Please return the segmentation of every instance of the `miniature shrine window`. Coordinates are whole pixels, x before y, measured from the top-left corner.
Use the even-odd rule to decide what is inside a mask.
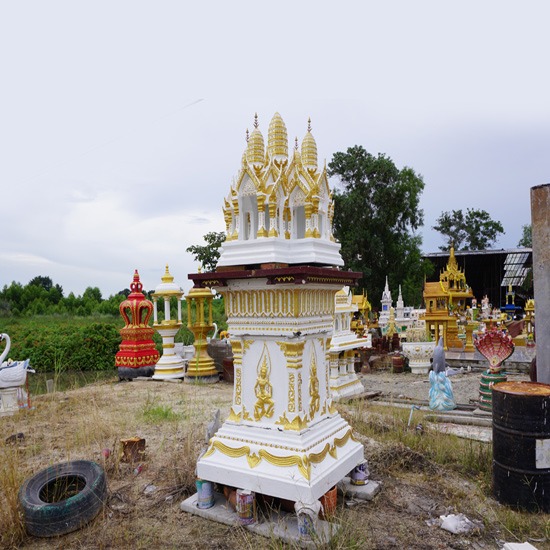
[[[258,211],[257,200],[255,195],[242,196],[242,203],[241,207],[242,211],[242,229],[241,229],[244,240],[255,239],[257,234],[258,224]]]
[[[301,239],[305,238],[305,226],[306,228],[305,219],[305,210],[303,205],[293,207],[293,237],[297,239]]]

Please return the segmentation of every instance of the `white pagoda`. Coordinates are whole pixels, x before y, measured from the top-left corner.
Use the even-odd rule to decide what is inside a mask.
[[[385,286],[381,300],[381,310],[379,316],[378,323],[381,328],[383,328],[388,324],[390,315],[390,311],[392,307],[392,299],[391,292],[389,288],[387,275],[386,277]]]
[[[240,169],[224,202],[224,212],[227,234],[216,272],[189,274],[196,287],[211,287],[224,296],[231,345],[233,350],[235,378],[232,404],[229,416],[209,443],[208,450],[197,462],[197,474],[202,479],[304,503],[313,503],[340,481],[363,460],[363,445],[354,438],[352,429],[333,406],[330,388],[329,353],[333,328],[334,296],[344,286],[353,285],[362,274],[339,270],[343,262],[332,232],[333,204],[325,167],[318,168],[317,147],[309,125],[302,143],[289,151],[286,126],[277,112],[270,122],[266,147],[256,119],[243,155]]]
[[[335,300],[334,331],[329,352],[330,362],[330,386],[332,399],[337,400],[358,395],[364,392],[364,387],[355,372],[355,361],[356,349],[364,347],[371,347],[371,335],[369,334],[365,337],[358,337],[356,333],[351,330],[351,320],[358,307],[353,301],[353,296],[347,286],[336,293]]]

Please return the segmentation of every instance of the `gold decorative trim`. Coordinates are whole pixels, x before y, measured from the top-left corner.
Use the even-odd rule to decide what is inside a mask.
[[[250,414],[247,410],[245,406],[243,406],[243,412],[242,417],[243,415],[243,420],[249,421],[253,421],[253,419]]]
[[[295,375],[292,371],[290,374],[289,372],[288,387],[288,411],[294,413],[295,411],[295,403],[296,399],[295,388]]]
[[[285,430],[300,431],[308,427],[307,417],[303,418],[303,419],[298,415],[290,422],[286,416],[286,411],[275,423],[279,425],[282,425]]]
[[[250,468],[255,468],[264,459],[271,464],[280,467],[292,467],[297,466],[299,471],[306,480],[310,481],[311,469],[311,464],[318,464],[324,461],[328,455],[337,461],[337,448],[342,447],[351,439],[355,441],[350,427],[347,432],[340,438],[336,438],[332,444],[326,443],[322,451],[315,453],[296,455],[281,456],[272,454],[264,449],[260,449],[257,454],[252,452],[248,445],[235,448],[227,445],[218,440],[211,441],[210,445],[207,451],[203,456],[203,459],[211,455],[217,450],[230,458],[237,458],[246,457]]]
[[[228,416],[227,420],[231,422],[241,423],[242,414],[235,413],[233,407],[231,407],[229,416]]]
[[[242,401],[242,396],[241,398],[242,390],[242,370],[240,367],[235,369],[235,404],[237,405],[241,405]]]
[[[309,386],[309,395],[310,397],[309,414],[310,419],[313,420],[315,414],[319,411],[320,407],[319,382],[317,378],[317,370],[315,350],[314,348],[311,358],[310,367],[309,377],[310,375]]]
[[[302,411],[302,379],[301,372],[298,372],[298,411]]]
[[[273,416],[275,404],[273,398],[273,388],[270,382],[271,364],[269,352],[265,343],[260,359],[256,368],[257,376],[256,382],[254,386],[254,392],[257,399],[254,408],[254,419],[259,422],[263,417],[270,418]]]

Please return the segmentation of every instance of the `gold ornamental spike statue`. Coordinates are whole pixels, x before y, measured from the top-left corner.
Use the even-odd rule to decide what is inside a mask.
[[[193,382],[214,383],[219,382],[219,375],[213,360],[207,353],[207,336],[214,328],[212,316],[212,306],[213,294],[209,287],[202,288],[194,287],[189,292],[186,297],[188,317],[188,328],[194,335],[195,356],[189,360],[188,366],[185,378],[185,382]]]

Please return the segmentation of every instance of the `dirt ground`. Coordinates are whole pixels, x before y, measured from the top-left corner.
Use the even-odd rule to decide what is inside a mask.
[[[77,390],[35,397],[32,411],[22,411],[16,416],[0,418],[0,484],[8,502],[26,478],[54,463],[77,459],[94,460],[105,466],[108,482],[108,497],[105,508],[91,524],[71,534],[49,540],[18,535],[8,514],[0,515],[0,540],[5,548],[51,549],[147,548],[234,549],[287,548],[279,542],[253,535],[238,527],[228,527],[182,512],[179,506],[182,500],[194,492],[194,465],[199,452],[204,446],[205,428],[215,409],[220,408],[222,420],[227,416],[232,397],[232,386],[226,383],[204,386],[146,381],[97,383]],[[359,432],[355,435],[364,443],[366,457],[370,459],[371,477],[382,484],[382,492],[371,502],[351,501],[340,496],[337,517],[342,526],[340,534],[332,543],[332,548],[383,549],[501,549],[503,540],[522,542],[504,526],[492,522],[499,504],[487,497],[487,489],[479,486],[474,477],[466,478],[448,471],[402,446],[387,446]],[[427,399],[427,377],[381,372],[361,376],[367,390],[381,390],[387,396]],[[145,437],[147,445],[141,472],[135,475],[135,465],[120,463],[114,451],[107,460],[103,456],[103,449],[118,449],[120,439],[134,436]],[[430,523],[441,515],[461,512],[485,525],[483,529],[466,535],[454,535]],[[460,403],[476,397],[479,374],[463,374],[452,379]],[[14,433],[23,433],[25,437],[13,446],[4,441]],[[341,404],[337,407],[346,418],[353,418],[352,406]],[[550,547],[544,540],[532,542],[539,550]]]

